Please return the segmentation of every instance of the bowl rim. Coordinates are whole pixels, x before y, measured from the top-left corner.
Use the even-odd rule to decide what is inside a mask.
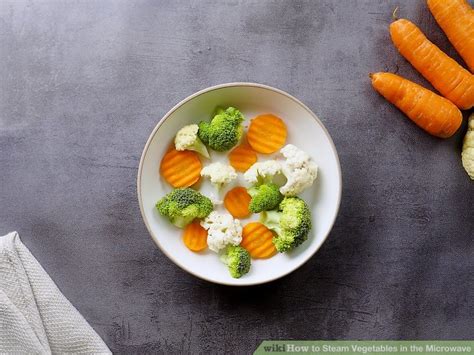
[[[137,193],[142,219],[153,241],[158,247],[172,262],[183,270],[198,278],[212,283],[230,286],[249,286],[263,284],[271,282],[286,276],[299,268],[312,258],[325,242],[333,228],[339,212],[342,195],[342,172],[338,153],[335,145],[327,129],[315,113],[300,100],[288,93],[280,89],[264,84],[249,82],[230,82],[207,87],[192,94],[180,101],[167,112],[158,122],[148,138],[145,145],[140,159],[137,176]],[[152,140],[163,123],[180,107],[189,101],[197,97],[206,93],[228,87],[254,87],[271,91],[278,93],[287,97],[306,110],[309,115],[319,124],[327,138],[335,155],[337,168],[339,175],[339,187],[336,211],[330,224],[330,228],[317,247],[305,260],[295,267],[291,268],[280,275],[264,281],[252,281],[241,283],[236,283],[212,280],[196,273],[186,268],[175,258],[164,250],[160,244],[157,237],[150,227],[145,216],[141,192],[141,183],[143,166],[144,160]]]

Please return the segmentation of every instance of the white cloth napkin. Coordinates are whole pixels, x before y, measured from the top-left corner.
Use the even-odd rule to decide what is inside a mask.
[[[111,353],[103,341],[60,291],[49,276],[21,241],[17,233],[13,232],[0,238],[0,353],[45,354],[62,354],[66,353],[83,354],[107,354]]]

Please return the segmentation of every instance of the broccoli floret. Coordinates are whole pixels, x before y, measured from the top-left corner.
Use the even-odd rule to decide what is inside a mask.
[[[199,129],[198,132],[198,136],[200,139],[204,144],[209,145],[209,132],[210,124],[209,122],[201,121],[198,125]]]
[[[272,211],[262,212],[261,217],[261,222],[269,228],[277,233],[273,240],[274,245],[279,252],[285,252],[291,250],[304,242],[308,237],[309,232],[311,228],[311,216],[310,211],[305,201],[297,197],[285,197],[282,202],[281,202],[277,211]]]
[[[269,184],[264,184],[248,189],[248,192],[252,198],[249,205],[249,210],[253,213],[259,213],[263,211],[271,210],[278,207],[284,196],[280,193],[278,185],[271,183]]]
[[[251,264],[251,259],[250,255],[247,250],[239,246],[231,246],[233,245],[227,247],[225,254],[222,255],[221,259],[228,267],[230,273],[233,278],[239,278],[249,272]]]
[[[198,134],[200,139],[212,149],[218,151],[227,151],[236,145],[242,137],[243,131],[243,124],[244,118],[241,112],[235,108],[230,107],[225,110],[218,110],[216,115],[212,119],[210,123],[202,122],[199,123],[199,130]]]
[[[174,190],[157,202],[156,207],[160,214],[168,218],[170,222],[179,228],[183,228],[190,223],[196,218],[205,218],[213,211],[213,205],[210,199],[204,196],[191,188],[181,188]]]
[[[215,125],[211,124],[209,135],[209,146],[214,150],[222,152],[230,149],[236,145],[240,140],[242,136],[243,132],[243,127],[240,125],[236,125],[227,121],[219,119]],[[217,117],[223,117],[222,115]]]

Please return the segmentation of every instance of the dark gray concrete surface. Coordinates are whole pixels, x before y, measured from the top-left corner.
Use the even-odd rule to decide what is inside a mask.
[[[70,300],[116,353],[250,353],[264,339],[472,339],[474,334],[473,220],[474,186],[462,168],[460,158],[461,142],[466,126],[450,140],[434,139],[420,130],[372,90],[367,73],[386,69],[427,84],[392,47],[387,29],[394,8],[399,5],[399,16],[414,20],[437,45],[459,60],[422,1],[98,1],[44,1],[0,1],[0,234],[15,230]],[[210,284],[188,275],[166,258],[154,245],[143,224],[137,203],[135,182],[140,154],[150,131],[171,106],[188,95],[207,86],[232,81],[252,81],[276,86],[298,97],[318,114],[332,135],[340,156],[344,183],[342,205],[334,229],[320,251],[300,269],[279,281],[257,287],[233,288]]]

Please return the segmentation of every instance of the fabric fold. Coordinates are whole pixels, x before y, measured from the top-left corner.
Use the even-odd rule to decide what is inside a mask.
[[[0,353],[5,352],[47,354],[81,353],[88,354],[110,354],[110,351],[102,340],[82,316],[64,296],[46,272],[22,242],[15,231],[0,238]]]

